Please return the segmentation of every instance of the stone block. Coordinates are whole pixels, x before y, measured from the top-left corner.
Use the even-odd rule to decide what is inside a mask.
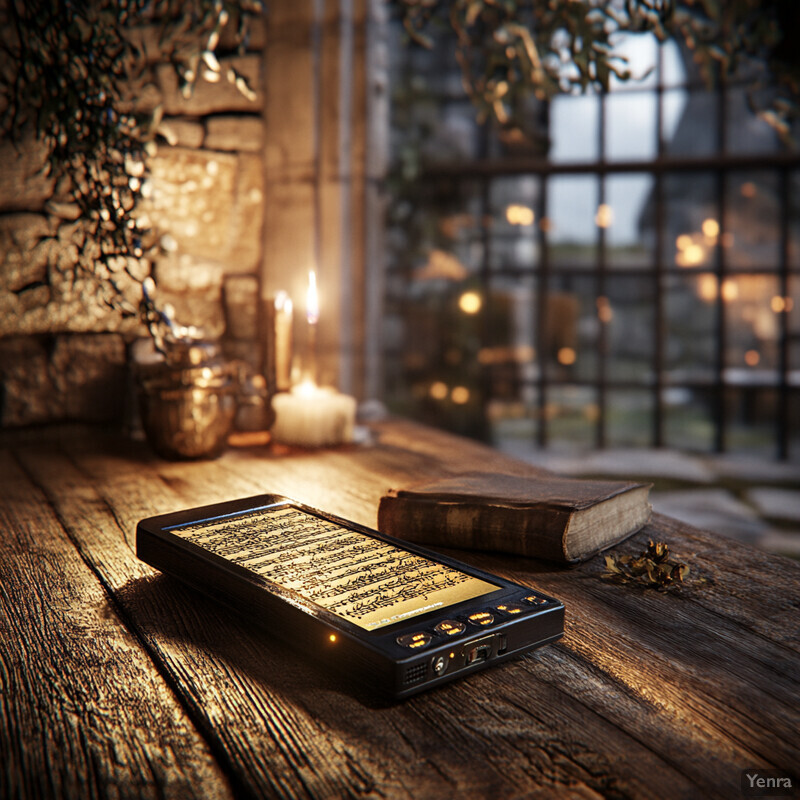
[[[0,211],[30,210],[43,208],[46,201],[52,196],[54,188],[54,180],[44,175],[42,171],[45,165],[48,151],[44,143],[28,135],[16,143],[5,139],[0,141]]]
[[[159,288],[158,297],[161,304],[169,304],[175,309],[175,320],[182,325],[196,327],[200,329],[204,338],[217,339],[221,337],[225,330],[225,323],[221,298],[221,288],[179,293]]]
[[[50,366],[54,388],[61,401],[64,418],[94,421],[107,421],[121,418],[126,388],[126,351],[123,337],[113,334],[81,334],[58,337],[52,354]]]
[[[156,69],[157,81],[163,96],[164,111],[168,115],[200,116],[233,112],[256,112],[263,107],[263,93],[261,83],[261,59],[258,54],[220,59],[221,73],[220,80],[214,83],[198,78],[190,97],[184,97],[179,88],[178,77],[173,66],[169,64],[159,64]],[[242,93],[229,79],[230,69],[235,70],[246,79],[253,94],[252,98]]]
[[[230,248],[231,220],[233,210],[238,163],[235,155],[179,148],[161,147],[156,156],[149,160],[150,172],[148,197],[141,207],[157,225],[160,232],[168,234],[176,252],[185,253],[209,260],[223,261]]]
[[[0,425],[10,427],[66,420],[78,420],[104,422],[120,419],[123,410],[126,378],[125,348],[122,336],[106,334],[102,335],[69,335],[60,337],[20,336],[0,339],[0,376],[2,380],[2,393],[0,403]]]
[[[126,34],[129,40],[140,49],[142,58],[149,64],[164,60],[164,48],[161,43],[164,26],[154,23],[127,28]],[[228,23],[222,28],[217,49],[218,57],[221,52],[237,50],[240,44],[237,36],[238,24],[238,19],[235,9],[229,19]],[[263,50],[266,41],[264,15],[251,18],[248,28],[248,37],[246,43],[246,50],[251,51]]]
[[[167,254],[156,262],[153,270],[158,289],[175,293],[186,294],[196,292],[210,292],[214,294],[219,294],[221,289],[224,271],[221,263],[202,259],[187,253],[176,252]]]
[[[4,427],[12,427],[58,419],[62,414],[62,408],[56,398],[49,366],[49,357],[46,342],[37,337],[20,336],[0,339],[0,376],[2,383],[0,390],[0,423]]]
[[[205,132],[203,125],[199,122],[172,117],[164,118],[156,131],[172,146],[177,146],[198,149],[202,147],[204,142]]]
[[[258,51],[263,50],[266,44],[266,14],[251,18],[248,25],[248,34],[246,45],[247,51]],[[238,21],[235,10],[229,21],[221,32],[218,51],[236,50],[240,44],[237,37]]]
[[[264,134],[264,124],[260,117],[252,115],[228,115],[217,117],[211,117],[206,122],[206,130],[205,147],[211,150],[260,152],[263,146]]]
[[[19,213],[0,216],[0,291],[20,292],[30,285],[46,283],[50,244],[46,239],[53,236],[56,225],[43,214]]]
[[[228,272],[257,272],[261,264],[264,216],[264,167],[262,157],[252,154],[240,154],[238,158],[234,212],[231,217],[230,240],[231,247],[226,262],[229,266]]]
[[[76,264],[76,255],[67,247],[53,243],[46,284],[32,284],[17,293],[0,287],[0,336],[74,332],[101,332],[110,331],[130,333],[140,330],[140,323],[135,315],[124,316],[118,305],[111,307],[102,299],[110,294],[109,283],[98,276],[79,272],[72,274]],[[114,276],[127,301],[135,310],[141,298],[141,284],[123,273]]]
[[[254,275],[230,275],[225,278],[223,289],[223,299],[226,323],[226,335],[234,339],[245,340],[255,340],[258,336],[258,317],[260,301],[259,279]]]

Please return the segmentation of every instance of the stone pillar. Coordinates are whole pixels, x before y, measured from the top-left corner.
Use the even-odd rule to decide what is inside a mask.
[[[382,271],[374,239],[367,233],[382,221],[375,217],[375,182],[381,180],[384,160],[372,157],[376,134],[385,147],[386,125],[381,126],[368,119],[368,110],[384,113],[386,107],[369,100],[374,92],[385,93],[385,85],[375,85],[374,73],[367,66],[385,0],[276,0],[270,4],[263,79],[265,90],[265,193],[264,258],[262,282],[265,301],[283,289],[294,299],[296,355],[306,357],[305,302],[309,269],[317,272],[320,300],[318,347],[320,380],[361,397],[375,389],[366,385],[368,343],[376,334],[366,326],[374,324],[380,299],[373,277]],[[371,241],[372,258],[367,259],[367,241]]]

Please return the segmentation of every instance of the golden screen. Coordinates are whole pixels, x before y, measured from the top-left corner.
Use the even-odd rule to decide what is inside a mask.
[[[430,611],[494,592],[500,587],[362,533],[346,528],[293,506],[287,501],[240,513],[173,527],[173,533],[278,585],[292,590],[305,599],[367,630],[374,630]]]

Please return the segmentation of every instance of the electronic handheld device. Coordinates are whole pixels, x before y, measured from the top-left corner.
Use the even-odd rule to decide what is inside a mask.
[[[564,605],[552,597],[279,495],[261,495],[143,519],[137,526],[136,547],[139,558],[154,567],[245,613],[276,635],[338,669],[398,700],[557,640],[563,635]]]

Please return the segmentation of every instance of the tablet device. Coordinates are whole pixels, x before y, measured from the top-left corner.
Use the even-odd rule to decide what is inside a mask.
[[[139,559],[245,614],[275,635],[327,665],[397,700],[506,660],[563,636],[564,608],[560,602],[537,591],[279,495],[262,495],[147,518],[137,525],[136,548]]]

